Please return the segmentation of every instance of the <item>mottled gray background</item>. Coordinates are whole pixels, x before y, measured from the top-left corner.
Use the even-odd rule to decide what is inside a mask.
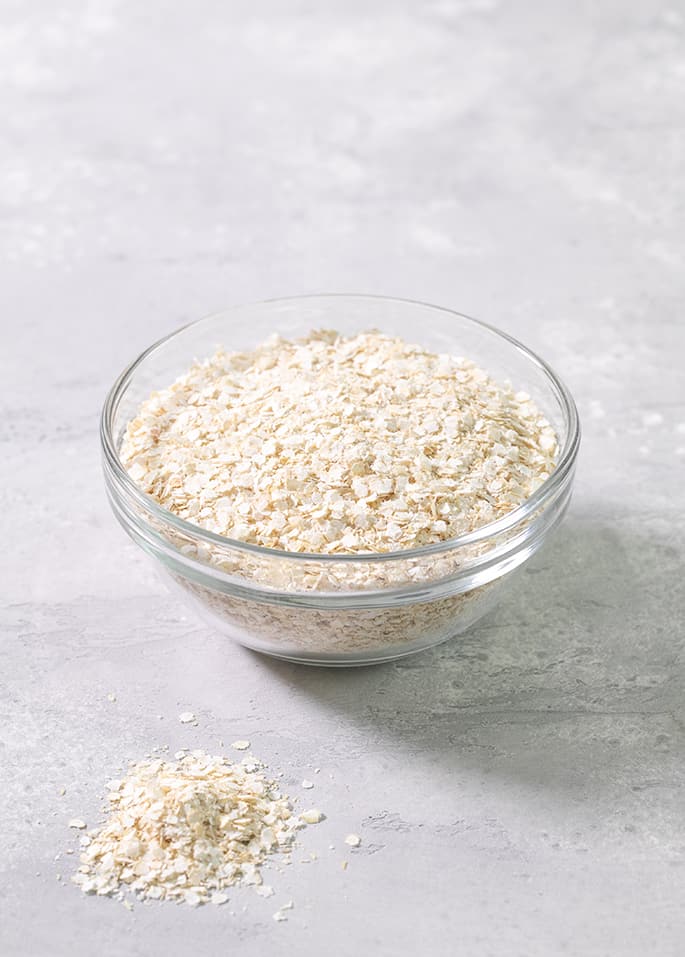
[[[4,0],[0,18],[0,381],[1,611],[0,682],[0,952],[4,955],[361,955],[678,955],[685,936],[685,730],[683,710],[685,391],[684,359],[685,5],[681,0],[504,0],[233,2]],[[565,527],[533,562],[508,602],[464,639],[393,665],[341,674],[276,664],[224,643],[168,596],[110,516],[102,491],[96,430],[102,396],[121,367],[148,343],[185,321],[237,302],[315,291],[363,291],[426,299],[476,315],[523,339],[550,360],[576,393],[585,431],[575,502]],[[218,747],[246,736],[296,795],[302,777],[316,777],[307,801],[327,811],[327,821],[303,834],[303,854],[320,858],[273,876],[275,899],[237,890],[223,909],[138,906],[132,914],[111,900],[84,898],[67,882],[75,857],[53,858],[76,841],[65,822],[76,813],[96,822],[102,786],[117,765],[159,744]],[[278,903],[295,900],[286,924],[271,920]],[[341,844],[350,829],[364,838],[357,852]],[[199,727],[180,726],[177,714],[195,710]]]

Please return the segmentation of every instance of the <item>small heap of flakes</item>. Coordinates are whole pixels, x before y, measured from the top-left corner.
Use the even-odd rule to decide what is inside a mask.
[[[103,827],[89,833],[90,840],[80,856],[81,865],[73,880],[86,893],[122,896],[125,889],[142,898],[174,900],[195,906],[206,902],[223,903],[228,899],[222,890],[237,883],[261,885],[260,867],[272,853],[289,853],[297,829],[305,824],[293,814],[288,798],[279,793],[276,783],[265,778],[262,766],[251,757],[239,764],[195,750],[174,761],[154,760],[132,764],[125,778],[109,782],[110,815]]]
[[[171,512],[214,533],[254,544],[288,551],[326,554],[386,552],[441,542],[488,524],[521,504],[554,470],[558,448],[555,432],[528,395],[496,382],[469,360],[436,353],[375,331],[348,337],[326,329],[292,341],[275,336],[249,353],[227,353],[221,350],[145,401],[127,429],[121,449],[122,462],[137,485]]]

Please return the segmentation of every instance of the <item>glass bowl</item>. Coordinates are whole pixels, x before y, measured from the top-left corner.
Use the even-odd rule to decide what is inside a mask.
[[[541,545],[559,523],[569,503],[580,436],[578,416],[571,394],[546,363],[517,341],[488,325],[443,308],[405,300],[351,295],[327,295],[277,300],[233,308],[186,326],[151,346],[120,375],[106,399],[100,423],[106,489],[115,515],[131,538],[150,555],[212,626],[247,647],[287,660],[320,665],[356,665],[386,661],[418,651],[462,633],[498,602],[513,574]],[[454,539],[432,545],[373,555],[319,555],[287,552],[228,539],[194,525],[164,509],[135,485],[122,465],[118,453],[126,425],[152,391],[168,386],[196,360],[209,356],[220,345],[231,351],[251,349],[275,332],[290,338],[323,326],[350,335],[376,328],[433,350],[468,357],[498,381],[530,394],[557,432],[560,451],[554,472],[524,503],[495,522]]]

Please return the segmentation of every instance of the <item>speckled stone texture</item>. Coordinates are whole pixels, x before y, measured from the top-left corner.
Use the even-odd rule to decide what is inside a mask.
[[[0,16],[0,298],[0,503],[2,507],[0,689],[0,950],[4,957],[141,957],[149,955],[411,955],[676,957],[685,941],[684,665],[685,277],[685,3],[658,0],[366,2],[48,2],[7,0]],[[326,290],[375,292],[434,301],[489,320],[529,343],[555,366],[577,396],[585,431],[575,500],[566,525],[528,567],[505,604],[462,640],[396,664],[351,672],[312,670],[275,663],[225,643],[170,597],[109,513],[100,476],[96,421],[105,390],[124,364],[151,341],[182,323],[238,301]],[[264,901],[246,887],[221,909],[139,905],[132,914],[114,901],[84,897],[67,882],[76,857],[53,858],[78,840],[65,824],[74,815],[97,821],[103,786],[120,764],[162,744],[219,747],[245,737],[292,793],[326,811],[326,821],[306,831],[292,867],[271,876],[277,896]],[[296,904],[281,924],[271,914],[289,898]],[[177,721],[185,709],[198,714],[197,728]],[[356,851],[342,843],[351,830],[364,839]]]

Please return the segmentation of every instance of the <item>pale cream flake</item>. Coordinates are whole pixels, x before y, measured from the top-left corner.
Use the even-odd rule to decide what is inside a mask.
[[[188,724],[196,721],[196,717],[193,712],[187,711],[179,714],[179,719],[180,723],[184,724]]]
[[[305,811],[301,813],[300,818],[303,821],[308,824],[317,824],[324,820],[324,815],[319,809],[314,808]]]
[[[345,843],[349,846],[354,848],[358,848],[362,843],[361,838],[359,835],[352,833],[347,835],[345,839]]]
[[[250,772],[222,757],[213,757],[195,750],[176,761],[153,760],[132,764],[124,779],[109,782],[110,817],[101,829],[90,832],[90,843],[82,849],[78,872],[72,879],[86,893],[109,895],[129,890],[143,899],[170,899],[196,906],[209,901],[219,905],[228,899],[223,889],[238,883],[262,885],[260,868],[270,854],[282,853],[286,859],[301,821],[293,815],[288,801],[258,768]],[[85,826],[82,821],[73,821],[70,826]]]
[[[229,538],[290,551],[326,554],[385,552],[444,541],[496,520],[527,499],[554,469],[558,448],[555,432],[528,395],[498,384],[468,360],[435,353],[374,331],[347,338],[333,331],[319,331],[293,342],[275,336],[248,354],[219,352],[194,366],[169,387],[151,395],[128,425],[120,456],[132,479],[164,507],[192,523]]]
[[[250,747],[250,742],[247,740],[237,740],[231,743],[231,747],[235,750],[242,751],[247,751]]]
[[[278,922],[281,922],[287,920],[287,916],[285,912],[293,909],[294,905],[294,901],[289,901],[279,907],[281,908],[273,914],[273,919]]]

